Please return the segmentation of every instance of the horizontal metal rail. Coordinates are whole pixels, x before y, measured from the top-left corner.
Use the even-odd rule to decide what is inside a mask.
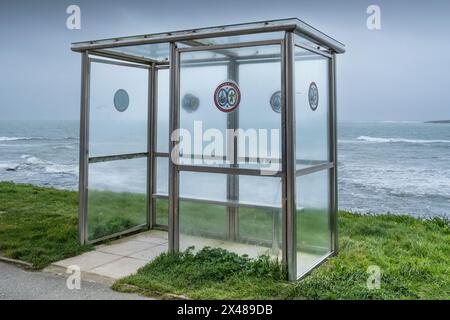
[[[157,62],[156,60],[151,59],[143,57],[140,57],[123,53],[116,52],[108,50],[97,50],[93,51],[89,51],[89,55],[93,55],[107,58],[114,59],[136,63],[144,65],[150,65]]]
[[[294,43],[295,46],[300,48],[311,52],[331,59],[332,57],[332,55],[330,53],[326,52],[323,51],[312,47],[304,44],[298,43]]]
[[[241,42],[213,45],[205,45],[201,46],[191,47],[178,48],[177,50],[182,53],[186,52],[207,51],[214,51],[226,49],[245,48],[258,46],[277,45],[281,45],[282,41],[280,40],[262,40],[260,41]]]
[[[334,166],[335,165],[331,162],[327,163],[325,163],[309,167],[296,170],[296,175],[297,177],[302,176],[320,171],[333,168]]]
[[[338,53],[345,53],[345,46],[341,43],[306,23],[297,19],[290,21],[286,18],[285,21],[260,21],[251,23],[223,26],[218,26],[210,28],[195,29],[155,34],[151,34],[129,37],[106,39],[74,43],[72,45],[72,50],[80,52],[87,50],[94,50],[107,48],[158,43],[163,43],[221,37],[273,32],[282,31],[293,31],[297,34],[310,40],[320,45],[332,49]]]
[[[237,159],[239,163],[261,163],[265,164],[274,163],[280,163],[281,159],[277,158],[257,157],[258,158],[248,157],[238,157]],[[221,160],[226,161],[227,159],[225,155],[221,156],[199,155],[194,155],[180,155],[180,159],[190,159],[195,160],[193,159],[214,160]],[[324,161],[318,160],[311,160],[297,159],[296,162],[298,164],[309,165],[313,166],[320,165],[324,164]],[[165,152],[156,152],[154,157],[165,158],[169,157],[169,153]]]
[[[143,230],[148,228],[147,225],[148,224],[142,224],[123,231],[112,234],[102,237],[92,240],[90,240],[86,243],[91,244],[92,244],[115,238],[128,234]]]
[[[149,155],[147,151],[142,153],[132,153],[128,154],[112,155],[106,156],[90,157],[89,159],[89,163],[93,163],[106,162],[111,161],[124,160],[147,157]]]
[[[211,166],[189,165],[177,165],[176,167],[178,171],[198,172],[223,174],[240,175],[271,177],[282,177],[282,171],[266,170],[263,168],[257,169],[253,169],[234,167],[217,167]]]
[[[196,197],[192,197],[180,196],[180,201],[185,201],[192,202],[209,204],[214,205],[218,205],[232,207],[243,207],[259,209],[275,211],[277,210],[281,210],[281,205],[271,205],[255,203],[242,201],[222,200],[208,199]],[[156,193],[158,194],[153,194],[153,198],[160,199],[168,199],[168,194]]]
[[[112,60],[107,60],[95,58],[90,58],[90,62],[106,64],[111,65],[127,67],[138,68],[145,69],[149,69],[149,66],[136,64],[118,61]]]
[[[142,36],[129,39],[124,38],[120,39],[109,39],[93,41],[82,43],[76,43],[72,44],[72,50],[74,51],[81,52],[87,50],[95,50],[108,48],[130,46],[157,43],[180,42],[188,40],[194,40],[230,36],[236,36],[250,34],[283,31],[294,31],[297,27],[297,23],[288,23],[290,24],[276,25],[270,25],[242,28],[244,29],[222,30],[201,33],[194,30],[189,30],[182,33],[174,34],[170,33],[152,36],[150,37]]]

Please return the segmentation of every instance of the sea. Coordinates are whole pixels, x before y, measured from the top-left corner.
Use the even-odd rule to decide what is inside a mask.
[[[363,213],[380,214],[387,213],[412,215],[417,217],[450,216],[450,124],[445,124],[399,121],[385,121],[381,122],[339,122],[338,127],[338,178],[339,192],[338,196],[340,209]],[[78,184],[79,123],[75,121],[0,121],[0,181],[8,181],[73,190],[78,190]],[[126,167],[97,174],[97,179],[104,179],[104,183],[131,183],[123,178]],[[167,171],[167,166],[162,165],[158,170]],[[167,172],[159,172],[160,176],[167,176]]]

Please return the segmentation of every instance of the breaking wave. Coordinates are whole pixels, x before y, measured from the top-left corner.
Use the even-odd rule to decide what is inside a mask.
[[[1,136],[0,139],[0,141],[14,141],[33,140],[77,140],[80,138],[73,136],[69,136],[58,138],[38,137],[15,137]]]
[[[73,165],[59,164],[44,160],[34,156],[25,154],[20,157],[25,160],[25,165],[31,166],[34,169],[43,169],[47,173],[70,174],[74,175],[78,174],[78,165]]]
[[[10,137],[2,136],[1,138],[0,136],[0,141],[11,141],[28,140],[32,140],[36,138],[28,137]]]
[[[378,143],[402,143],[423,144],[444,143],[450,143],[450,140],[433,140],[415,139],[393,138],[384,138],[365,136],[360,136],[356,139],[363,142]]]

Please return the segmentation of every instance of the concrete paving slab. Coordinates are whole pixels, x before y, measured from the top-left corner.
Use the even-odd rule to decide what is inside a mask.
[[[56,266],[67,268],[72,265],[76,265],[80,267],[81,271],[87,271],[94,268],[121,258],[121,256],[103,252],[97,251],[91,251],[78,256],[59,261],[53,264]]]
[[[133,237],[134,242],[135,241],[139,241],[148,243],[153,244],[159,245],[164,244],[168,244],[168,240],[160,237],[149,235],[151,234],[142,234],[144,235],[140,235]]]
[[[138,269],[142,267],[148,263],[148,261],[127,257],[124,257],[119,259],[90,270],[90,273],[98,275],[115,279],[119,279],[126,276],[136,273]]]
[[[158,245],[142,251],[140,251],[129,256],[129,257],[146,261],[150,261],[154,259],[161,254],[168,251],[168,246],[166,245]]]
[[[114,243],[107,245],[100,246],[96,248],[96,251],[100,251],[100,252],[113,254],[121,256],[126,256],[142,250],[147,249],[155,245],[150,243],[139,241],[129,240],[127,241],[123,241],[119,243]]]
[[[113,241],[109,244],[98,245],[94,251],[82,254],[82,255],[57,262],[51,265],[46,271],[63,275],[69,265],[78,265],[81,269],[84,279],[106,284],[111,284],[118,279],[136,273],[138,269],[142,267],[154,259],[162,253],[168,251],[167,232],[152,230]],[[281,259],[281,250],[279,255],[271,255],[272,249],[267,247],[221,240],[198,237],[189,235],[181,234],[180,245],[180,250],[184,250],[191,246],[195,246],[195,252],[206,246],[224,248],[230,251],[240,254],[246,254],[250,257],[254,258],[262,254],[268,254]],[[297,263],[299,271],[305,271],[320,259],[320,255],[298,252],[297,257]]]
[[[156,230],[152,230],[145,233],[142,233],[142,235],[151,235],[152,237],[156,237],[161,238],[167,240],[168,240],[168,232],[166,231]]]

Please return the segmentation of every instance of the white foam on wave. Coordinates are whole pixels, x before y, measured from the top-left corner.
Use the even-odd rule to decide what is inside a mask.
[[[78,174],[78,166],[76,165],[72,165],[56,164],[52,163],[45,166],[45,171],[48,173],[61,173],[74,174],[74,175]]]
[[[59,164],[44,160],[34,156],[25,154],[20,157],[25,160],[25,164],[33,167],[37,167],[43,169],[47,173],[54,173],[71,174],[75,175],[78,174],[78,166],[76,165]]]
[[[47,162],[37,157],[29,155],[22,155],[21,158],[24,159],[26,164],[34,165],[39,164],[44,164]]]
[[[347,161],[346,166],[340,165],[340,173],[339,182],[354,193],[362,188],[368,188],[372,192],[371,197],[384,194],[401,195],[427,198],[439,196],[444,197],[449,197],[450,193],[450,168],[433,168],[418,166],[406,166],[402,163],[393,163],[389,165],[385,165],[367,164],[356,161],[351,162]]]
[[[393,138],[385,138],[366,136],[359,136],[356,140],[371,143],[404,143],[423,144],[444,143],[450,143],[450,140],[439,140],[441,139],[433,140],[415,139]]]
[[[0,136],[0,141],[12,141],[27,140],[31,140],[35,138],[29,137],[12,137],[2,136],[1,138]]]

